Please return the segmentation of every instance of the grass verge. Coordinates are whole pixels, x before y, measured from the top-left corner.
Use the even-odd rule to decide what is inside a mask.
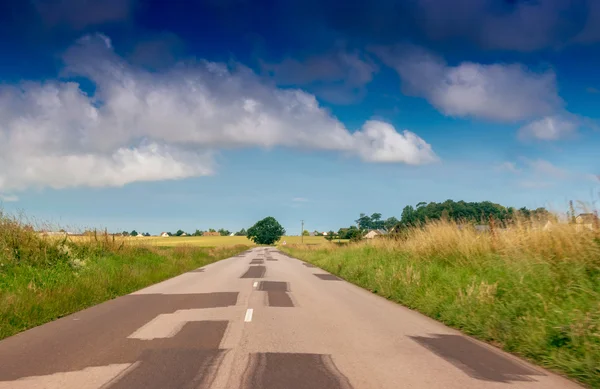
[[[158,248],[112,240],[108,237],[75,242],[64,239],[47,239],[41,237],[17,220],[0,214],[0,335],[1,339],[113,298],[133,292],[142,288],[204,265],[232,256],[249,248],[244,245],[212,248],[204,247],[188,247]]]
[[[280,248],[294,257],[307,261],[375,293],[423,313],[446,324],[595,388],[600,388],[600,241],[596,233],[569,225],[554,225],[551,232],[520,225],[503,232],[482,235],[471,229],[459,229],[454,223],[438,222],[410,231],[399,240],[378,240],[343,246],[327,246],[315,247],[291,245]]]

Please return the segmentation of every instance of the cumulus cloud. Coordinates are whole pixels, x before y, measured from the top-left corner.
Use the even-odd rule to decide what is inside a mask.
[[[519,129],[518,134],[521,139],[536,139],[548,141],[552,141],[562,139],[571,136],[576,132],[580,125],[580,120],[573,115],[569,116],[554,115],[541,118],[530,123]]]
[[[379,47],[372,49],[387,65],[395,69],[401,77],[403,89],[406,94],[425,98],[443,114],[456,117],[470,117],[508,122],[534,118],[552,113],[563,105],[562,99],[558,96],[555,75],[551,70],[541,73],[533,72],[519,64],[483,64],[464,62],[456,66],[449,66],[443,59],[417,47],[407,46]]]
[[[131,65],[113,52],[108,37],[96,35],[82,38],[64,54],[65,67],[62,74],[66,81],[26,82],[13,86],[0,86],[0,191],[22,190],[29,187],[118,186],[132,182],[172,179],[211,174],[214,170],[212,154],[223,148],[246,147],[287,147],[336,151],[357,156],[368,162],[388,162],[418,164],[434,162],[437,158],[430,145],[409,131],[397,132],[390,124],[369,120],[359,131],[351,132],[338,120],[320,106],[314,96],[297,89],[281,89],[265,82],[245,66],[201,61],[178,65],[164,72],[149,72]],[[74,76],[87,79],[95,85],[93,94],[68,78]]]
[[[278,63],[261,62],[262,70],[273,78],[278,84],[283,86],[300,85],[308,88],[323,100],[338,104],[347,104],[355,102],[363,96],[365,92],[364,86],[372,80],[374,73],[378,70],[377,66],[358,51],[349,51],[342,49],[337,49],[323,55],[312,56],[302,60],[287,58]]]

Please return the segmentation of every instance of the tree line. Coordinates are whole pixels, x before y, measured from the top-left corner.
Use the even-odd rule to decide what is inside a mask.
[[[534,219],[544,221],[555,218],[549,211],[542,207],[534,209],[507,207],[489,201],[477,202],[471,202],[447,200],[441,203],[433,202],[428,203],[420,202],[415,206],[409,205],[404,208],[399,219],[395,217],[383,218],[381,213],[374,213],[370,216],[362,212],[355,221],[356,225],[345,228],[340,228],[337,233],[329,234],[327,239],[359,239],[368,230],[383,230],[387,232],[399,232],[404,229],[422,225],[428,221],[445,219],[450,221],[472,223],[489,224],[491,219],[499,226],[504,226],[520,218],[527,220]]]
[[[167,232],[169,236],[201,236],[206,232],[213,233],[217,233],[221,236],[229,236],[233,233],[231,231],[222,228],[218,230],[211,228],[205,231],[197,228],[194,233],[187,233],[183,230],[179,230],[175,233]],[[234,234],[234,236],[246,236],[247,234],[246,230],[243,228]]]
[[[180,229],[175,232],[167,232],[167,236],[203,236],[204,232],[219,233],[220,236],[230,236],[231,232],[228,230],[222,228],[217,230],[211,228],[205,231],[198,229],[196,229],[194,233],[188,233],[181,229]],[[135,230],[130,232],[124,231],[116,235],[129,236],[134,236],[134,237],[139,235],[144,236],[152,236],[148,233],[139,233]],[[234,234],[236,236],[247,236],[247,231],[243,228]]]

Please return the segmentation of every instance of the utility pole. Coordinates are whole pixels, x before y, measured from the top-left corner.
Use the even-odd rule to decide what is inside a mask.
[[[303,245],[303,238],[304,234],[303,236],[304,226],[304,220],[301,220],[302,225],[301,230],[301,242]]]

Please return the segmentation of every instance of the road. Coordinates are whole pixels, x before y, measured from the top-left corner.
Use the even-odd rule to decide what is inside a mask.
[[[421,388],[434,389],[529,388],[533,389],[580,388],[569,381],[467,337],[427,317],[386,300],[299,260],[290,258],[273,248],[255,248],[238,256],[218,262],[16,335],[0,342],[0,389],[46,388],[51,389],[107,388],[114,389],[216,388],[265,389],[342,389]]]

